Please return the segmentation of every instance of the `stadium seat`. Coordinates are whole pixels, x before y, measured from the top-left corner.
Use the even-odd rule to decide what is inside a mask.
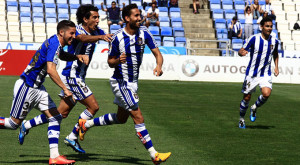
[[[224,17],[224,13],[223,9],[213,9],[212,12],[212,18],[215,19],[223,19]]]
[[[45,3],[45,13],[56,13],[56,5],[53,3]]]
[[[29,12],[30,14],[31,10],[31,3],[29,2],[21,2],[20,5],[20,12]]]
[[[184,37],[176,37],[175,40],[175,46],[178,47],[185,47],[186,45],[186,38]]]
[[[22,34],[21,38],[23,42],[33,42],[34,41],[33,38],[33,33],[31,32],[26,32],[22,33]]]
[[[43,3],[43,1],[41,0],[31,0],[31,3]]]
[[[0,12],[5,14],[6,10],[5,12],[6,9],[6,6],[5,1],[0,1]]]
[[[110,25],[110,33],[112,34],[119,30],[120,28],[121,30],[121,26],[120,25],[116,25],[112,24],[114,25]]]
[[[159,16],[162,17],[168,17],[168,8],[166,7],[158,7],[159,12]]]
[[[161,37],[159,36],[154,36],[154,38],[158,46],[161,46]]]
[[[173,36],[172,32],[172,28],[170,27],[160,27],[161,35],[162,36]]]
[[[9,32],[19,32],[20,30],[20,26],[19,22],[9,22],[7,23],[8,29],[7,27],[8,31]]]
[[[163,37],[163,46],[174,47],[175,46],[174,41],[174,37]]]
[[[262,6],[266,4],[265,1],[257,1],[260,3],[258,4]]]
[[[225,15],[225,19],[231,19],[235,16],[236,16],[235,12],[236,14],[235,10],[231,9],[233,10],[228,9],[230,10],[224,10]]]
[[[48,38],[57,33],[57,28],[56,30],[57,24],[58,23],[48,23],[46,24],[46,28],[47,36]]]
[[[24,3],[22,2],[29,3],[31,2],[28,0],[19,0],[19,3]]]
[[[224,19],[215,19],[215,28],[218,29],[226,29],[227,28],[226,24],[226,20]]]
[[[183,27],[174,27],[173,30],[174,37],[184,37],[185,36],[184,29]]]
[[[245,1],[241,0],[235,0],[234,5],[236,10],[244,10],[245,8]]]
[[[43,23],[44,21],[44,17],[43,13],[38,13],[40,12],[36,13],[33,13],[33,22],[36,23]]]
[[[284,41],[283,44],[283,50],[288,51],[295,51],[295,42],[290,40],[286,40],[288,41]]]
[[[55,4],[55,0],[43,0],[44,4]]]
[[[231,0],[222,0],[222,8],[226,10],[229,9],[233,9],[233,1]]]
[[[136,6],[142,6],[142,4],[141,0],[131,0],[131,4],[135,3],[136,4],[138,5]]]
[[[79,4],[80,6],[80,0],[69,0],[69,4],[71,5],[72,4]]]
[[[56,23],[57,22],[57,18],[56,13],[45,13],[45,22],[48,23]]]
[[[280,20],[282,21],[278,22],[277,27],[278,30],[280,31],[284,30],[288,30],[289,28],[289,22],[287,21]]]
[[[121,9],[123,7],[123,3],[125,3],[125,7],[126,6],[130,4],[129,0],[119,0],[119,5]]]
[[[34,41],[38,43],[43,43],[46,39],[46,34],[44,33],[35,33],[34,37]]]
[[[9,41],[18,42],[22,41],[21,40],[21,37],[20,32],[9,32],[8,36],[9,34]]]
[[[18,2],[14,1],[7,1],[6,3],[6,7],[8,12],[18,12]]]
[[[76,14],[77,8],[81,5],[77,4],[71,4],[69,5],[70,7],[70,14]]]
[[[237,50],[241,49],[243,45],[243,40],[241,39],[232,39],[232,49]]]
[[[170,10],[169,14],[170,12],[169,16],[170,15],[171,18],[176,17],[181,17],[181,12],[180,8],[175,7],[171,7]]]
[[[216,33],[217,39],[222,39],[223,37],[223,29],[216,29]]]
[[[76,14],[71,14],[70,19],[72,21],[75,23],[77,23],[76,16]]]
[[[171,19],[172,27],[182,27],[182,18],[178,17],[175,17]]]
[[[255,19],[253,19],[253,30],[256,30],[254,29],[258,30],[259,28],[259,24],[257,24],[257,20]]]
[[[277,40],[278,38],[278,31],[275,29],[272,30],[272,31],[276,36]],[[295,31],[294,30],[294,32],[295,32]],[[299,35],[299,37],[300,37],[300,36]]]
[[[245,29],[245,19],[240,19],[239,21],[242,27],[242,29]]]
[[[34,29],[34,33],[44,33],[45,34],[46,33],[45,28],[45,23],[34,23],[33,25]]]
[[[19,13],[17,12],[7,12],[7,21],[10,22],[18,22],[19,20]]]
[[[210,7],[211,11],[213,9],[221,9],[221,1],[219,0],[210,0]]]
[[[35,13],[43,13],[44,11],[43,7],[43,3],[32,3],[32,12]]]
[[[237,10],[237,17],[239,20],[244,19],[245,19],[245,17],[244,10]]]
[[[0,31],[0,41],[8,41],[8,34],[6,30],[2,30],[4,31]]]
[[[27,32],[31,32],[32,34],[33,30],[32,31],[33,27],[31,22],[30,22],[21,22],[20,28],[21,26],[21,31],[22,33]]]
[[[56,3],[59,4],[68,4],[67,1],[68,0],[56,0]],[[58,6],[58,8],[59,8],[59,7]]]
[[[169,27],[170,25],[170,21],[169,17],[159,17],[160,25],[162,27]]]
[[[286,16],[289,23],[290,21],[290,25],[292,22],[292,26],[296,21],[300,20],[298,18],[298,13],[294,11],[288,11],[287,13],[286,11]]]
[[[92,4],[92,0],[81,0],[81,4]]]
[[[21,12],[20,15],[20,22],[31,22],[31,13],[29,12],[30,13],[26,12],[23,12],[25,13]]]
[[[63,13],[69,14],[69,5],[67,4],[57,4],[57,9],[58,13],[62,14]]]
[[[296,7],[294,2],[287,2],[283,3],[284,5],[284,11],[289,12],[295,12]]]
[[[149,26],[148,28],[152,35],[160,35],[159,28],[158,26]]]
[[[59,12],[58,17],[58,22],[62,21],[63,20],[69,20],[69,14],[63,13],[60,14]]]
[[[0,23],[0,28],[1,30],[0,31],[4,31],[5,30],[6,32],[7,26],[7,22],[5,21],[1,22]]]
[[[295,49],[296,51],[300,51],[300,41],[295,41]]]

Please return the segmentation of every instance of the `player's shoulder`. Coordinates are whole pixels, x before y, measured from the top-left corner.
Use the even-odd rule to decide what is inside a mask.
[[[60,44],[58,38],[59,37],[55,34],[56,35],[52,35],[49,39],[45,40],[45,42],[43,43],[46,47],[50,46],[54,47],[52,46],[58,46]]]
[[[78,24],[80,25],[76,25],[76,29],[77,33],[82,34],[86,34],[84,29],[82,25],[83,24]]]
[[[147,32],[150,33],[149,29],[145,26],[140,26],[139,31]]]
[[[125,28],[122,28],[118,30],[113,34],[112,39],[112,43],[116,38],[120,37],[118,38],[122,38],[119,36],[123,36],[123,29]]]

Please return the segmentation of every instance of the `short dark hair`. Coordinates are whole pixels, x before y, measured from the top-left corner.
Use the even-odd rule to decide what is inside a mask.
[[[83,19],[86,18],[88,19],[91,15],[91,13],[89,12],[93,11],[98,12],[99,10],[96,6],[89,4],[82,4],[84,5],[80,5],[80,6],[77,10],[76,15],[77,19],[77,23],[80,24],[84,22]]]
[[[112,4],[115,3],[116,5],[116,1],[112,1],[111,5]]]
[[[123,8],[122,15],[123,20],[126,22],[125,16],[130,16],[131,14],[131,10],[139,7],[135,4],[131,4],[129,5],[128,5]]]
[[[70,27],[76,27],[74,22],[73,22],[69,20],[63,20],[59,22],[57,26],[57,33],[58,35],[60,30],[65,30]]]
[[[247,6],[245,10],[246,12],[249,8],[251,10],[250,6]]]
[[[237,20],[237,17],[235,16],[231,19],[233,20]]]
[[[268,16],[266,17],[265,17],[261,20],[260,25],[263,26],[264,26],[265,22],[272,22],[272,19]]]

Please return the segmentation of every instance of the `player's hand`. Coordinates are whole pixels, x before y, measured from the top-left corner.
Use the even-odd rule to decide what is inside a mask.
[[[102,35],[101,39],[107,41],[107,42],[111,42],[113,34],[105,34],[107,35]]]
[[[248,53],[249,52],[244,49],[240,49],[242,50],[239,50],[238,54],[241,56],[246,56]]]
[[[75,99],[73,98],[73,94],[67,89],[65,89],[64,92],[64,97],[65,99],[69,99],[74,105],[75,103]]]
[[[157,67],[153,70],[153,74],[158,77],[159,75],[160,77],[163,73],[162,69],[160,68],[162,67],[156,66]]]
[[[279,71],[278,68],[275,67],[274,71],[274,75],[277,77],[279,75]]]
[[[89,63],[89,56],[87,55],[77,55],[78,60],[86,65],[90,64]]]
[[[124,51],[120,56],[119,58],[119,62],[123,64],[124,62],[125,64],[126,60],[127,57]]]
[[[101,5],[105,4],[103,3],[102,1]]]
[[[125,5],[125,3],[121,3],[123,4],[124,7]]]

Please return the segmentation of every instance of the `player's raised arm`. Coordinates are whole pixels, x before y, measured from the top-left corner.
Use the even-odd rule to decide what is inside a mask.
[[[76,40],[78,40],[84,43],[91,43],[96,42],[100,40],[103,40],[109,42],[111,41],[113,34],[95,35],[97,36],[95,36],[82,34],[77,36],[76,35]]]
[[[151,49],[151,50],[154,55],[156,59],[156,64],[157,64],[155,69],[153,70],[153,74],[156,76],[161,76],[163,73],[162,69],[163,61],[163,57],[160,51],[159,52],[159,48],[153,48],[155,49]]]

